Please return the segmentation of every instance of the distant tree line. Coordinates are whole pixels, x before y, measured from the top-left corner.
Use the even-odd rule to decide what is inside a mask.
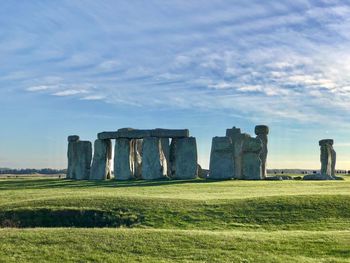
[[[4,168],[0,168],[0,174],[63,174],[61,173],[65,174],[66,173],[66,169],[53,169],[49,168],[37,169],[28,169],[30,168],[22,169],[16,169]]]

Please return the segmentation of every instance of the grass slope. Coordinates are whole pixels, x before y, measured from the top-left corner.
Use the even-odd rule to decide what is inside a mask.
[[[0,229],[0,262],[30,261],[135,262],[168,262],[172,261],[185,262],[195,261],[202,262],[350,262],[350,180],[317,182],[313,181],[223,181],[219,182],[199,180],[185,181],[166,181],[100,182],[76,181],[42,178],[0,179],[0,220],[9,219],[16,226],[98,226],[95,222],[105,222],[107,226],[124,226],[124,228],[28,228],[24,229],[6,228]]]
[[[223,232],[207,231],[157,230],[135,229],[68,229],[27,229],[23,230],[7,229],[0,230],[0,262],[41,262],[45,261],[56,262],[186,262],[194,261],[201,262],[349,262],[350,252],[350,232],[323,231],[319,232],[302,231],[298,232],[283,231],[271,232],[253,232],[229,231]]]

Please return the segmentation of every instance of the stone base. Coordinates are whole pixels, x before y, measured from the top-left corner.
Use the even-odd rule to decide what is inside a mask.
[[[316,174],[309,174],[304,176],[303,179],[304,180],[344,180],[344,178],[336,176],[333,177],[328,175],[323,175],[318,173]]]

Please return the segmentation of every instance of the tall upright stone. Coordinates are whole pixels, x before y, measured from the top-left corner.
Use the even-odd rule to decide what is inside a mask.
[[[134,149],[132,146],[132,142],[130,139],[126,138],[117,138],[115,142],[114,166],[114,176],[116,180],[127,180],[134,179]]]
[[[258,180],[263,179],[262,175],[261,162],[260,155],[262,148],[262,143],[260,139],[258,138],[248,138],[244,140],[243,147],[242,146],[243,154],[242,160],[243,172],[243,179],[248,180]]]
[[[92,165],[91,167],[89,180],[103,180],[110,179],[111,177],[111,168],[112,148],[112,144],[111,140],[105,139],[106,140],[97,139],[94,143],[94,152]]]
[[[212,140],[211,152],[210,157],[209,174],[208,178],[213,179],[230,179],[234,178],[235,171],[234,166],[233,145],[230,137],[214,137]]]
[[[68,136],[68,146],[67,155],[68,163],[66,179],[73,179],[73,172],[74,168],[73,168],[75,160],[74,159],[74,151],[75,143],[80,140],[78,135],[70,135],[72,136]]]
[[[133,139],[132,142],[134,150],[134,177],[137,179],[141,179],[142,175],[142,149],[143,139]]]
[[[335,178],[336,176],[335,165],[336,167],[336,153],[332,145],[331,146],[331,157],[332,161],[331,172],[331,176]]]
[[[161,138],[161,145],[162,149],[167,165],[167,175],[169,178],[171,174],[170,165],[170,139],[168,138]]]
[[[165,178],[167,174],[167,165],[165,157],[162,150],[161,142],[160,138],[154,137],[147,137],[143,139],[142,152],[142,178],[147,180],[151,180]]]
[[[188,137],[186,138],[173,138],[170,147],[170,156],[171,174],[171,178],[176,179],[193,179],[197,177],[197,169],[198,171],[197,162],[197,150],[196,139],[193,137]]]
[[[320,173],[312,174],[308,174],[303,177],[303,180],[345,180],[341,177],[336,176],[335,170],[336,160],[336,153],[333,147],[334,140],[330,139],[324,139],[319,141],[320,151],[320,155],[321,169]]]
[[[335,154],[331,151],[333,150],[334,151],[332,146],[333,144],[333,140],[331,139],[324,139],[319,141],[320,151],[321,171],[321,176],[326,178],[328,177],[332,177],[332,172],[335,173],[331,170],[335,168]],[[334,168],[332,164],[334,159]]]
[[[265,178],[267,177],[267,172],[266,163],[268,151],[268,146],[267,148],[268,143],[268,139],[269,127],[265,125],[257,125],[255,128],[255,133],[262,143],[262,150],[260,154],[260,158],[262,163],[262,177]]]
[[[243,144],[246,139],[250,138],[250,136],[249,135],[245,133],[241,133],[241,129],[234,127],[231,129],[227,129],[226,132],[226,136],[230,138],[232,142],[233,148],[232,152],[233,150],[234,165],[235,169],[234,176],[235,179],[243,179],[243,168],[242,164],[243,150]]]
[[[89,179],[91,162],[92,156],[92,146],[91,142],[87,141],[80,141],[78,136],[74,137],[69,135],[68,139],[69,143],[68,144],[68,151],[67,155],[68,157],[68,161],[67,178],[71,179],[80,180],[84,180]]]

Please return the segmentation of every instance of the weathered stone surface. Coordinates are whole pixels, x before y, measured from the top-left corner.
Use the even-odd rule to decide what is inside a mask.
[[[113,131],[109,132],[105,131],[97,134],[97,138],[102,140],[105,139],[114,139],[118,138],[117,136],[117,132],[115,131],[111,132]]]
[[[93,160],[90,172],[90,180],[103,180],[110,179],[111,177],[111,169],[110,164],[111,166],[112,150],[112,144],[111,140],[103,140],[97,139],[94,143],[94,151]]]
[[[328,145],[326,144],[333,145],[334,144],[334,140],[332,139],[323,139],[319,141],[319,146]]]
[[[67,155],[68,163],[66,179],[73,179],[73,166],[75,162],[74,157],[74,153],[75,143],[73,142],[69,142],[68,145]]]
[[[242,149],[243,153],[242,161],[243,171],[243,179],[248,180],[258,180],[262,179],[261,161],[259,156],[262,149],[262,143],[260,139],[258,138],[248,138],[244,141]]]
[[[266,159],[267,160],[268,149],[267,144],[268,146],[268,139],[269,127],[265,125],[257,125],[255,128],[255,133],[262,143],[262,150],[260,154],[260,158],[262,163],[262,177],[265,178],[266,178],[267,174]]]
[[[233,147],[231,139],[228,137],[214,137],[212,140],[211,152],[210,156],[209,177],[207,178],[214,179],[230,179],[234,178],[235,169],[234,168],[234,164]]]
[[[277,181],[281,181],[284,179],[280,176],[269,176],[263,179],[265,179],[266,180]]]
[[[164,138],[180,138],[189,137],[189,130],[187,129],[164,129],[159,128],[151,130],[151,136],[155,137]]]
[[[171,178],[176,179],[193,179],[197,177],[197,150],[196,139],[194,137],[190,137],[186,138],[173,138],[170,147]]]
[[[114,139],[121,138],[136,139],[140,139],[148,137],[171,138],[179,138],[188,137],[189,135],[189,130],[187,129],[161,129],[147,130],[141,129],[125,128],[121,128],[116,131],[112,131],[108,132],[109,131],[102,132],[97,135],[98,139]]]
[[[235,166],[234,178],[237,179],[243,179],[243,174],[242,159],[243,153],[242,149],[244,141],[250,137],[249,135],[245,133],[241,133],[241,129],[234,127],[231,129],[227,129],[226,132],[226,136],[231,138],[231,139],[233,146],[234,168]]]
[[[118,129],[117,134],[117,138],[126,138],[135,139],[139,139],[152,136],[151,135],[151,130],[134,129],[130,128],[121,128],[123,129]]]
[[[268,180],[293,180],[293,177],[284,175],[279,175],[275,176],[269,176],[263,179]]]
[[[304,180],[344,180],[344,178],[336,176],[332,177],[333,176],[326,176],[319,173],[315,173],[317,174],[309,174],[304,176],[303,179]]]
[[[269,132],[269,127],[265,125],[258,125],[256,126],[255,127],[255,133],[256,135],[263,134],[268,134]]]
[[[133,161],[134,156],[132,144],[132,140],[125,138],[117,138],[115,144],[114,165],[114,175],[116,180],[127,180],[134,179],[134,159]]]
[[[75,142],[79,140],[80,139],[78,135],[72,135],[68,136],[67,140],[68,138],[68,142]]]
[[[198,167],[197,165],[198,169],[197,168],[198,173],[198,177],[203,179],[207,179],[209,175],[209,170],[205,169],[203,169],[198,163]]]
[[[142,176],[142,149],[143,139],[133,139],[132,142],[134,150],[134,177],[140,179]]]
[[[343,180],[343,178],[336,176],[335,172],[336,158],[336,153],[333,147],[334,140],[330,139],[324,139],[319,141],[320,148],[320,152],[321,170],[319,174],[312,174],[304,176],[303,180]]]
[[[91,142],[87,141],[77,141],[73,142],[68,142],[68,161],[67,178],[71,179],[82,180],[89,179],[90,172],[90,168],[92,156],[92,146]]]
[[[169,178],[171,174],[170,165],[170,142],[169,138],[161,138],[161,145],[165,160],[166,160],[167,166],[167,175]]]
[[[333,144],[333,140],[331,139],[325,139],[319,141],[320,149],[320,154],[321,170],[320,175],[324,177],[324,180],[332,179],[327,177],[332,177],[332,151],[331,149]],[[318,178],[316,175],[315,178]]]
[[[151,135],[151,130],[143,130],[128,128],[121,128],[123,129],[118,129],[118,131],[106,132],[102,132],[97,135],[99,139],[115,139],[120,138],[137,139],[141,139],[145,137],[150,137]]]
[[[167,174],[167,164],[162,150],[161,143],[160,139],[155,137],[148,137],[143,139],[142,152],[142,178],[146,180],[151,180],[165,178]]]
[[[331,175],[332,177],[336,177],[336,173],[335,175],[336,172],[335,170],[336,162],[336,153],[333,147],[333,146],[330,147],[331,159]]]

